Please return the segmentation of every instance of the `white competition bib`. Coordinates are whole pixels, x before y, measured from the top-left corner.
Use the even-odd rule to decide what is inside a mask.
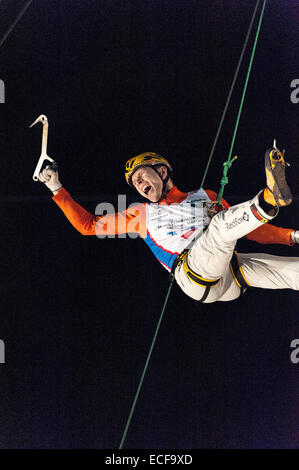
[[[210,223],[211,218],[208,214],[205,202],[211,202],[203,188],[189,193],[187,197],[181,203],[165,204],[146,204],[146,214],[147,236],[145,240],[159,260],[167,269],[170,269],[176,257],[180,253],[197,238]]]

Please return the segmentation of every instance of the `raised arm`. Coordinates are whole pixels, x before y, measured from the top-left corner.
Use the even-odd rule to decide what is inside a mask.
[[[59,180],[58,172],[50,168],[47,168],[41,173],[40,178],[53,193],[52,199],[60,208],[73,226],[77,230],[83,235],[116,235],[126,233],[136,233],[143,235],[145,224],[145,212],[143,204],[139,204],[127,210],[101,216],[97,216],[89,212],[74,200],[65,188],[63,188]]]

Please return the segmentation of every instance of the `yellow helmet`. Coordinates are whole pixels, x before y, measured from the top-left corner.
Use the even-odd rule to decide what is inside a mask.
[[[125,168],[125,177],[128,184],[133,188],[132,181],[132,177],[134,172],[139,168],[143,166],[148,166],[165,165],[170,171],[172,174],[172,169],[170,164],[165,158],[158,154],[151,152],[146,152],[134,157],[130,158],[126,163]]]

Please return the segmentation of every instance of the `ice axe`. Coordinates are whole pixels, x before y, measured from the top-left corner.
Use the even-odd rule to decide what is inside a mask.
[[[51,158],[47,155],[47,150],[48,128],[48,120],[46,116],[42,114],[30,125],[30,129],[32,127],[40,121],[43,125],[43,130],[42,139],[41,154],[33,174],[33,180],[35,181],[39,181],[39,175],[42,169],[43,163],[44,165],[45,160],[48,160],[51,164],[51,168],[55,170],[55,172],[58,168],[58,167],[57,163]]]

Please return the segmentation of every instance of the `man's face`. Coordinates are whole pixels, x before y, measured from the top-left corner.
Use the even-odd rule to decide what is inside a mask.
[[[154,169],[150,167],[142,167],[135,171],[132,177],[132,183],[137,190],[142,196],[146,198],[152,202],[155,202],[160,199],[162,193],[163,185],[162,180]],[[156,168],[157,169],[164,181],[167,175],[167,170],[165,166]]]

